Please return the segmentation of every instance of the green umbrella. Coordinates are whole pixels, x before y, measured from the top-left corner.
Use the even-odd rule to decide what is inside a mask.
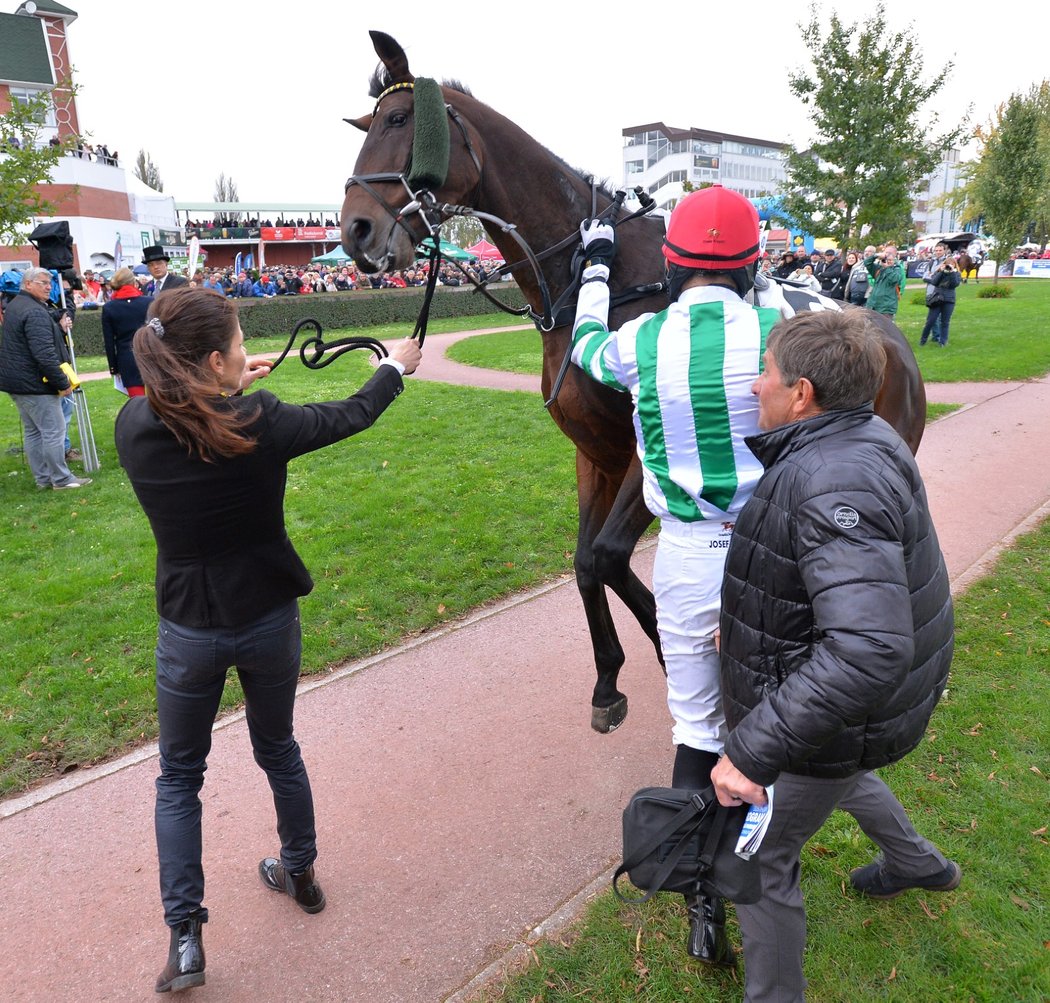
[[[351,256],[347,254],[341,245],[323,255],[311,258],[311,263],[332,264],[339,264],[351,260]]]
[[[472,260],[474,256],[458,246],[442,239],[439,246],[443,257],[455,260]],[[433,239],[429,237],[423,240],[417,247],[417,255],[422,256],[429,255],[433,248]]]

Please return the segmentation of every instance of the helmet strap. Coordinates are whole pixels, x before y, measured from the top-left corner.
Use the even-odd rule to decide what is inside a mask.
[[[673,303],[677,301],[687,281],[698,274],[729,279],[734,289],[741,298],[745,298],[754,285],[758,265],[757,260],[745,266],[728,270],[716,270],[688,268],[673,262],[666,262],[668,300]]]

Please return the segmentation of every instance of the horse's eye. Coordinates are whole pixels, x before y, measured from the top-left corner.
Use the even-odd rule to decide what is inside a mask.
[[[389,115],[387,120],[389,125],[395,127],[401,127],[407,122],[408,116],[406,112],[402,111],[394,111]]]

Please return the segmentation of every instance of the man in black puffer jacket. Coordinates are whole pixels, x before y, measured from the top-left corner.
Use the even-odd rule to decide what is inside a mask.
[[[30,268],[23,273],[21,290],[5,310],[2,341],[0,345],[0,391],[6,391],[15,403],[23,426],[25,458],[39,489],[55,489],[78,488],[91,483],[91,478],[76,478],[67,466],[65,440],[66,426],[60,399],[73,393],[73,388],[61,365],[69,362],[61,330],[47,309],[52,283],[51,273],[41,268]]]
[[[753,906],[737,906],[746,963],[746,1001],[803,1000],[805,917],[799,885],[799,851],[838,804],[849,809],[883,852],[879,860],[850,874],[854,888],[874,898],[888,898],[914,887],[942,891],[958,886],[961,870],[914,830],[895,797],[870,771],[898,760],[918,745],[947,680],[953,649],[953,614],[947,573],[914,457],[893,429],[874,414],[871,402],[882,380],[886,356],[863,311],[803,313],[776,326],[768,338],[763,373],[755,383],[761,433],[746,440],[766,471],[737,520],[727,558],[721,617],[721,670],[724,707],[730,732],[712,780],[722,804],[766,803],[766,787],[776,786],[771,821],[760,850],[764,898]]]

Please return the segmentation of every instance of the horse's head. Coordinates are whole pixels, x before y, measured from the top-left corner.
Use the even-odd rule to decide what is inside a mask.
[[[368,133],[347,187],[342,210],[342,244],[365,273],[409,267],[414,259],[414,248],[442,218],[435,212],[424,215],[432,202],[460,202],[480,181],[480,164],[466,124],[456,116],[456,145],[450,150],[448,98],[457,92],[447,91],[432,80],[413,77],[403,48],[389,35],[377,31],[369,32],[384,68],[373,77],[372,95],[377,101],[371,114],[348,122]]]

